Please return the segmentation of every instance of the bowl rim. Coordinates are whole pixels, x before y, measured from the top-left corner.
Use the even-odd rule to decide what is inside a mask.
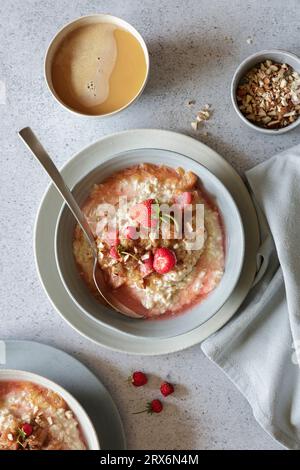
[[[87,450],[100,450],[100,446],[98,437],[90,418],[84,408],[74,396],[64,388],[55,382],[42,375],[18,369],[0,369],[0,382],[9,380],[18,381],[27,381],[50,389],[61,396],[65,400],[67,404],[74,413],[77,420],[82,429],[86,442],[88,437],[91,443]],[[81,414],[86,422],[84,425],[79,415]],[[6,375],[10,375],[14,377],[9,379],[4,377]]]
[[[259,59],[268,54],[281,54],[282,57],[291,58],[299,63],[300,68],[300,58],[297,54],[281,49],[265,49],[254,53],[246,57],[238,66],[235,71],[231,81],[231,86],[230,90],[231,96],[231,101],[234,109],[241,120],[251,128],[261,133],[272,135],[277,135],[285,133],[297,127],[300,123],[300,115],[297,120],[285,127],[277,129],[267,129],[254,124],[246,118],[240,110],[237,103],[236,94],[236,90],[239,82],[242,77],[241,76],[242,69],[255,58],[257,58],[257,64],[261,60]]]
[[[149,79],[150,67],[150,58],[148,49],[144,39],[137,29],[128,22],[117,16],[104,13],[95,13],[93,14],[83,15],[65,24],[55,33],[47,47],[44,59],[43,72],[44,70],[44,78],[48,89],[58,104],[74,115],[94,119],[103,119],[111,117],[123,111],[136,102],[143,92]],[[104,22],[103,20],[107,19],[110,23],[119,25],[129,32],[134,35],[139,42],[143,50],[146,62],[146,66],[147,68],[145,77],[143,83],[135,96],[126,104],[122,107],[108,113],[93,115],[81,112],[69,106],[61,100],[57,93],[56,93],[52,84],[50,59],[49,56],[52,51],[54,44],[65,31],[67,29],[73,25],[80,23],[93,18],[99,19],[99,23]]]
[[[167,150],[168,153],[173,153],[182,156],[184,159],[192,161],[196,165],[200,167],[204,173],[208,173],[215,183],[221,187],[233,207],[238,220],[241,239],[240,249],[241,255],[239,258],[238,268],[235,272],[235,278],[226,297],[214,312],[210,318],[224,305],[234,290],[240,277],[244,262],[245,254],[245,236],[244,227],[241,215],[237,205],[232,195],[223,182],[206,167],[194,159],[175,150]],[[129,332],[103,321],[99,318],[95,318],[95,316],[83,307],[81,303],[77,299],[69,288],[61,270],[58,252],[58,242],[59,228],[63,212],[67,205],[63,203],[59,212],[55,225],[54,244],[55,260],[60,278],[66,291],[76,305],[78,306],[82,313],[99,324],[105,327],[121,333],[130,337],[135,337],[148,338],[152,336],[144,334],[138,334]],[[128,153],[128,151],[122,152],[105,157],[100,163],[91,169],[85,174],[72,186],[71,191],[84,179],[98,167],[105,163],[106,163],[113,159]],[[192,331],[200,325],[195,325],[183,332],[182,331],[176,334],[171,334],[167,336],[160,336],[161,340],[168,337],[176,337]],[[131,149],[129,152],[145,150],[149,150],[149,147],[145,148],[139,148]],[[189,313],[189,308],[181,314],[184,316]],[[165,151],[165,149],[151,148],[152,150]],[[81,150],[86,150],[97,142],[94,143]],[[166,162],[164,165],[169,166]],[[205,188],[205,181],[203,181],[204,186]],[[129,164],[128,166],[133,166]]]

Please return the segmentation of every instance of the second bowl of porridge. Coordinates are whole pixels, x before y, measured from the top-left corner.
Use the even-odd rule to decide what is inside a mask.
[[[76,399],[67,391],[55,383],[39,375],[24,371],[16,370],[0,370],[0,450],[96,450],[100,448],[97,436],[90,418]]]
[[[177,153],[153,149],[130,151],[106,160],[79,181],[73,191],[91,226],[98,249],[98,262],[105,275],[106,282],[115,295],[139,314],[137,319],[125,317],[102,304],[93,282],[92,273],[93,257],[88,243],[66,207],[62,209],[57,225],[55,242],[57,263],[62,280],[70,295],[85,313],[106,326],[120,330],[125,333],[140,336],[170,337],[192,330],[214,315],[230,296],[238,280],[243,262],[244,250],[244,236],[242,222],[237,208],[230,194],[219,180],[205,168],[194,161]]]

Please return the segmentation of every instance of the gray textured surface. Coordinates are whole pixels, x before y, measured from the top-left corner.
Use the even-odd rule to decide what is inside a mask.
[[[184,352],[158,358],[137,358],[110,352],[94,345],[71,330],[52,309],[38,281],[33,259],[32,242],[33,225],[39,202],[48,183],[47,178],[17,139],[16,131],[27,124],[33,127],[60,166],[75,152],[105,134],[134,127],[157,127],[189,133],[192,111],[185,106],[187,99],[196,99],[199,106],[208,102],[212,104],[214,113],[208,127],[209,136],[201,138],[242,172],[275,153],[299,142],[300,129],[280,137],[255,134],[239,121],[230,104],[229,88],[231,77],[238,63],[250,53],[268,47],[283,48],[299,54],[300,6],[297,0],[242,1],[200,0],[177,1],[173,0],[81,1],[40,1],[2,0],[0,7],[0,80],[6,84],[6,104],[0,104],[1,120],[1,167],[0,182],[1,204],[0,216],[1,236],[1,316],[0,331],[3,338],[34,339],[62,348],[79,358],[99,374],[111,392],[121,411],[130,448],[270,449],[280,448],[255,422],[248,404],[223,374],[203,356],[198,346]],[[144,36],[150,50],[152,61],[150,81],[140,101],[120,115],[106,121],[78,118],[61,109],[47,91],[43,77],[43,57],[47,46],[54,33],[67,21],[90,12],[110,12],[132,23]],[[158,378],[168,378],[178,384],[176,394],[167,400],[165,413],[159,416],[132,415],[133,411],[141,409],[146,400],[157,395]],[[150,386],[142,390],[134,390],[127,385],[125,379],[135,368],[142,368],[151,374]],[[247,43],[248,36],[254,40],[252,44]]]

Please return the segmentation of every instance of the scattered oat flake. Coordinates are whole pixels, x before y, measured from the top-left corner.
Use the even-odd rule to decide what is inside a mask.
[[[252,44],[253,43],[253,39],[250,37],[248,37],[246,41],[248,45],[249,44]]]
[[[198,122],[197,121],[193,121],[192,123],[191,121],[191,127],[196,131],[198,128]]]

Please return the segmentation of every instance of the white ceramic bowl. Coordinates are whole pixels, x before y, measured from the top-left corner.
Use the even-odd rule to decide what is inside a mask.
[[[55,239],[55,255],[59,273],[66,289],[74,301],[84,313],[98,322],[127,334],[136,336],[162,338],[173,337],[190,331],[204,323],[218,311],[230,296],[239,278],[244,258],[244,235],[243,226],[238,209],[231,195],[222,183],[207,169],[195,161],[183,155],[170,151],[155,149],[139,149],[130,151],[111,157],[102,158],[99,154],[99,165],[86,175],[82,176],[73,189],[73,193],[79,204],[84,202],[94,184],[102,181],[115,172],[130,166],[145,162],[157,164],[164,164],[175,168],[182,167],[195,173],[202,182],[205,188],[214,198],[221,212],[226,232],[226,249],[225,272],[219,285],[203,302],[194,306],[184,313],[170,318],[155,320],[130,319],[100,304],[90,292],[79,274],[73,254],[72,245],[75,221],[68,208],[64,205],[57,220]]]
[[[80,116],[84,116],[90,118],[103,118],[112,116],[127,108],[139,98],[145,88],[149,74],[150,63],[148,50],[144,40],[138,31],[130,24],[120,18],[106,14],[94,14],[92,15],[83,16],[67,24],[54,36],[46,52],[44,64],[44,74],[47,85],[51,93],[60,105],[72,113]],[[62,101],[55,91],[52,81],[51,70],[52,62],[55,54],[62,41],[66,36],[67,34],[81,26],[95,23],[108,23],[113,24],[131,33],[139,42],[143,50],[145,57],[147,69],[146,75],[143,83],[140,89],[134,98],[124,106],[110,113],[95,115],[91,115],[79,112],[72,108]]]
[[[80,426],[86,443],[89,450],[99,450],[100,448],[98,438],[93,425],[90,419],[85,411],[76,399],[68,392],[63,388],[54,382],[42,376],[29,372],[19,370],[7,369],[0,369],[0,381],[27,381],[49,389],[60,395],[65,401],[76,417]]]
[[[266,134],[277,135],[285,133],[297,127],[300,123],[300,118],[289,125],[285,127],[277,129],[267,129],[256,125],[246,118],[240,110],[237,102],[236,93],[237,88],[241,80],[249,70],[259,63],[268,59],[280,63],[285,63],[291,66],[296,72],[300,73],[300,58],[294,54],[283,50],[271,49],[269,50],[264,50],[256,53],[248,57],[240,64],[236,70],[231,83],[231,98],[234,109],[243,122],[253,129]]]

